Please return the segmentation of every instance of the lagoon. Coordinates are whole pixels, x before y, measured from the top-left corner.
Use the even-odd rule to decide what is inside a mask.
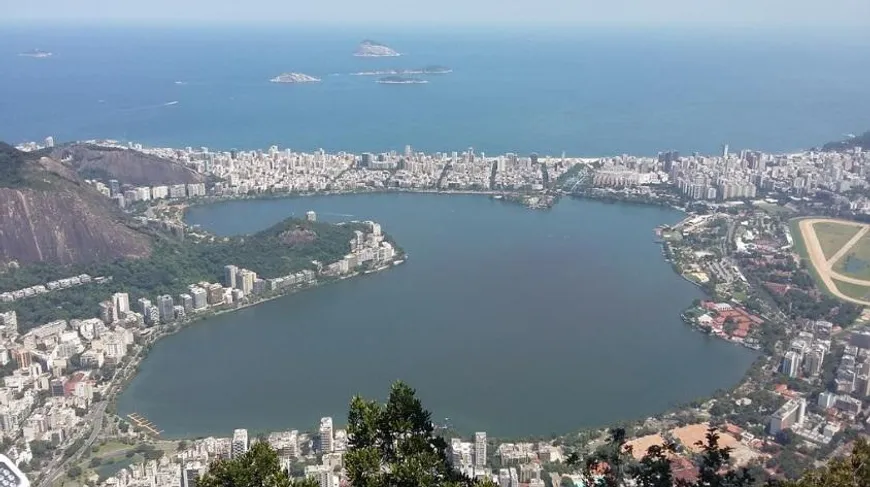
[[[680,221],[682,214],[671,209],[564,199],[549,211],[537,211],[475,195],[399,194],[360,194],[265,200],[242,200],[190,208],[186,220],[220,235],[256,232],[288,216],[315,210],[320,221],[377,220],[409,254],[408,263],[385,272],[342,281],[202,321],[158,342],[118,402],[119,414],[138,412],[157,424],[166,437],[227,435],[240,426],[256,432],[288,429],[313,430],[321,416],[334,416],[337,424],[345,423],[348,403],[353,394],[382,398],[393,380],[402,379],[414,386],[437,422],[446,417],[459,432],[487,431],[494,436],[550,435],[642,417],[734,385],[756,357],[755,352],[694,332],[680,321],[679,314],[701,291],[674,273],[654,242],[654,226]]]

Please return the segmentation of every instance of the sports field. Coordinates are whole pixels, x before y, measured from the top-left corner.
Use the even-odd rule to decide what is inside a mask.
[[[870,225],[851,221],[817,218],[807,218],[797,221],[799,231],[797,248],[806,252],[805,256],[812,267],[814,276],[829,293],[843,300],[870,306],[870,249]]]
[[[839,222],[819,222],[812,225],[826,258],[830,259],[839,250],[853,237],[860,231],[861,227],[857,225],[846,224]]]

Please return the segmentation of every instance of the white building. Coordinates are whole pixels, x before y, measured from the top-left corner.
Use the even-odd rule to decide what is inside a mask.
[[[798,398],[790,401],[785,404],[771,416],[770,425],[770,433],[774,435],[795,425],[801,425],[804,421],[806,405],[806,400],[803,398]]]
[[[786,375],[793,378],[797,377],[800,369],[801,355],[797,352],[793,350],[789,350],[783,357],[781,367],[781,372]]]
[[[487,451],[487,437],[486,432],[476,432],[474,438],[474,465],[478,467],[483,467],[486,465]]]
[[[324,453],[332,453],[334,450],[334,442],[333,421],[331,417],[323,417],[320,422],[319,430],[321,450]]]
[[[112,297],[113,301],[113,305],[116,311],[119,315],[128,313],[130,312],[129,297],[127,293],[115,293]]]
[[[833,407],[835,403],[837,398],[836,394],[829,392],[823,392],[819,394],[817,405],[822,408],[827,409]]]
[[[236,429],[233,433],[233,437],[231,447],[231,457],[235,458],[246,453],[249,447],[248,438],[248,433],[246,429]]]

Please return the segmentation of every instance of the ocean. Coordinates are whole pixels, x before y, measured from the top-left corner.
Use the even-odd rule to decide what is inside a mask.
[[[16,143],[52,136],[59,141],[105,137],[157,146],[257,149],[275,144],[300,150],[371,151],[403,150],[406,144],[424,151],[476,150],[491,153],[598,155],[654,154],[662,150],[717,152],[725,142],[732,147],[786,152],[816,145],[870,128],[870,65],[859,61],[870,58],[870,35],[856,34],[827,36],[807,31],[747,30],[704,32],[697,30],[628,30],[547,28],[461,28],[453,30],[410,26],[389,28],[268,26],[85,27],[87,26],[3,26],[0,39],[0,140]],[[372,77],[348,76],[362,70],[421,67],[432,64],[446,65],[455,72],[431,77],[426,85],[378,85]],[[395,58],[356,58],[351,55],[358,42],[367,37],[384,42],[405,55]],[[290,70],[323,78],[318,84],[278,85],[268,80]],[[35,59],[16,55],[35,47],[55,53],[51,58]]]

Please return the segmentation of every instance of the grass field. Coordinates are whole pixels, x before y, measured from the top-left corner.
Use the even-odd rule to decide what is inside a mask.
[[[834,279],[834,282],[841,293],[852,298],[865,300],[870,298],[870,287],[858,285],[841,281]]]
[[[830,296],[833,296],[819,275],[818,272],[812,264],[807,251],[806,244],[800,231],[799,223],[803,218],[794,218],[789,221],[789,227],[794,243],[794,249],[800,258],[806,265],[808,271],[819,289],[824,293]]]
[[[862,279],[870,280],[870,233],[860,239],[843,257],[834,264],[833,270],[841,274],[851,277]],[[847,271],[846,268],[850,259],[856,259],[861,263],[865,264],[862,269]]]
[[[823,252],[826,258],[829,259],[848,242],[851,238],[857,234],[860,229],[859,226],[830,222],[832,223],[817,223],[812,226],[819,240]]]
[[[775,204],[771,204],[766,202],[757,202],[753,204],[759,208],[771,214],[776,215],[786,215],[784,216],[794,215],[796,211],[786,207]]]

